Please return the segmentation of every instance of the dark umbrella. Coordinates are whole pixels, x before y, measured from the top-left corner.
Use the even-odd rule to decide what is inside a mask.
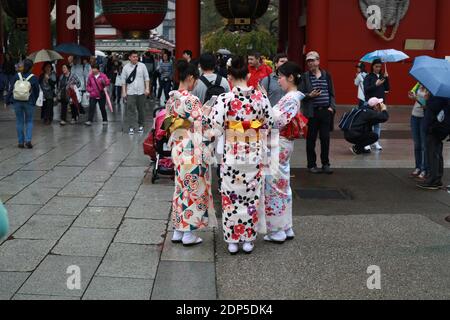
[[[92,53],[86,47],[79,45],[75,43],[62,43],[55,47],[54,50],[59,52],[76,56],[85,57],[92,56]]]

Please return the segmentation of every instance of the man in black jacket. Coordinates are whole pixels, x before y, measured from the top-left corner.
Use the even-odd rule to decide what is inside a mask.
[[[450,99],[435,97],[428,97],[425,112],[425,127],[427,131],[427,145],[428,159],[430,166],[430,170],[429,175],[426,181],[418,184],[418,187],[427,190],[439,190],[443,185],[442,180],[444,172],[443,145],[443,141],[450,135]]]
[[[309,127],[307,141],[307,149],[308,169],[310,173],[317,174],[325,173],[332,174],[329,157],[330,143],[330,132],[333,127],[333,120],[336,109],[335,92],[331,75],[320,67],[320,57],[318,53],[313,51],[307,54],[306,61],[310,71],[303,74],[301,83],[298,89],[306,95],[302,103],[302,112],[309,120]],[[319,134],[320,137],[322,170],[317,168],[316,141]]]
[[[383,99],[373,98],[368,101],[369,107],[361,111],[355,118],[350,128],[344,134],[346,140],[355,145],[350,149],[356,156],[365,152],[364,148],[377,142],[379,138],[378,134],[373,131],[373,126],[382,123],[389,121],[389,115]]]

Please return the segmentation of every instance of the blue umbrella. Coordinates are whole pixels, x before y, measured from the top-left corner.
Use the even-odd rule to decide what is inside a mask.
[[[365,62],[372,63],[374,60],[379,59],[384,63],[393,62],[399,62],[405,60],[409,58],[409,56],[402,52],[394,49],[389,49],[385,50],[379,50],[366,54],[360,61]]]
[[[450,98],[450,62],[446,60],[433,58],[426,56],[416,57],[413,66],[409,73],[418,81],[429,91],[435,96],[445,98]]]
[[[92,55],[92,53],[86,47],[79,45],[75,43],[62,43],[55,47],[54,50],[59,52],[76,56],[87,57]]]

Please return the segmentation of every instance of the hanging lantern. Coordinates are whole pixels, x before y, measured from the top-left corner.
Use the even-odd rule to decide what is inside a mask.
[[[160,25],[163,22],[167,12],[168,4],[168,0],[102,0],[103,10],[103,14],[111,25],[124,33],[125,37],[135,39],[149,38],[150,30],[154,29]]]
[[[256,20],[262,17],[266,12],[270,4],[270,0],[215,0],[215,6],[221,16],[227,19],[227,28],[231,31],[244,31],[248,32],[252,30],[256,23]]]

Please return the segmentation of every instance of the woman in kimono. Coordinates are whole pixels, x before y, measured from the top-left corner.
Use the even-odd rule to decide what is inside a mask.
[[[189,92],[194,88],[199,77],[198,70],[194,65],[183,60],[178,62],[177,67],[180,79],[179,90],[171,92],[166,107],[166,122],[169,121],[168,129],[170,133],[169,144],[172,150],[172,157],[176,168],[175,187],[172,209],[172,218],[175,230],[172,240],[175,243],[181,243],[185,246],[193,246],[203,243],[202,239],[197,236],[192,232],[208,227],[210,213],[214,215],[212,201],[209,165],[206,159],[206,145],[203,138],[203,120],[204,112],[200,100]]]
[[[271,169],[271,174],[266,176],[265,185],[265,206],[267,230],[268,234],[265,236],[264,240],[277,243],[284,243],[287,239],[292,240],[295,236],[293,229],[292,216],[292,191],[290,185],[290,160],[294,147],[294,141],[291,141],[282,136],[282,131],[300,111],[301,100],[305,97],[297,88],[300,82],[301,76],[301,71],[299,66],[293,62],[289,62],[280,67],[279,72],[279,83],[281,87],[286,94],[273,109],[274,115],[274,130],[277,129],[280,134],[278,143],[271,143],[271,154],[279,155],[279,161],[276,167]]]
[[[264,182],[263,165],[264,138],[272,126],[272,109],[268,98],[259,91],[247,85],[248,65],[242,57],[235,57],[231,62],[229,70],[229,79],[232,83],[233,90],[218,97],[209,117],[210,124],[218,136],[225,134],[225,149],[221,166],[221,173],[222,179],[221,190],[223,214],[223,228],[225,241],[228,245],[229,252],[233,255],[238,253],[240,243],[242,243],[244,252],[249,254],[253,251],[258,229],[260,217],[264,218],[262,195]]]

